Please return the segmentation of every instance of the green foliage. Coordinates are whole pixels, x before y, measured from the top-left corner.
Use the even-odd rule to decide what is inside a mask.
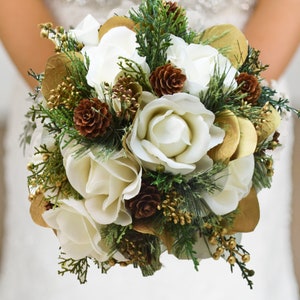
[[[276,100],[276,96],[277,92],[273,89],[267,86],[263,86],[261,95],[259,99],[259,103],[263,105],[267,102],[268,102],[273,106],[281,113],[286,112],[290,112],[295,113],[298,118],[300,118],[300,110],[290,106],[289,104],[289,100],[280,96]]]
[[[120,68],[124,73],[124,75],[128,75],[132,77],[142,86],[144,92],[145,91],[152,91],[152,88],[148,78],[148,76],[141,67],[140,65],[139,65],[135,62],[129,59],[123,57],[119,57],[120,60],[118,64]]]
[[[176,11],[172,13],[168,12],[168,6],[164,5],[163,1],[159,0],[144,0],[137,11],[133,10],[130,11],[130,18],[138,25],[136,28],[139,55],[145,57],[151,71],[152,71],[157,67],[166,64],[166,52],[171,43],[171,34],[175,34],[180,37],[186,40],[192,40],[191,34],[187,32],[187,21],[185,15],[182,13],[176,13]]]
[[[36,148],[35,156],[40,156],[41,160],[36,163],[32,163],[30,166],[31,175],[28,176],[28,186],[35,186],[41,188],[43,192],[51,192],[45,194],[47,201],[53,203],[51,204],[56,204],[59,198],[66,198],[73,197],[76,199],[81,199],[80,194],[76,191],[72,187],[67,179],[63,163],[63,159],[59,147],[56,145],[49,150],[46,145],[41,145],[40,148]]]
[[[260,60],[259,55],[260,57],[260,51],[253,48],[249,46],[248,49],[248,55],[245,61],[239,70],[240,73],[245,72],[252,75],[258,76],[264,71],[268,68],[268,65],[263,65]]]
[[[236,102],[240,101],[244,96],[237,92],[233,85],[229,87],[225,87],[224,84],[227,75],[226,71],[221,73],[216,67],[214,74],[211,78],[206,91],[201,92],[199,96],[200,100],[205,106],[209,110],[215,113],[223,110],[227,108],[231,109],[230,108],[235,106]]]
[[[72,258],[66,257],[64,253],[60,253],[62,254],[59,257],[59,264],[61,268],[58,272],[59,275],[64,275],[67,273],[73,274],[77,276],[78,281],[82,284],[86,283],[87,281],[87,277],[88,269],[90,266],[88,262],[88,257],[83,258],[78,260],[76,260]]]

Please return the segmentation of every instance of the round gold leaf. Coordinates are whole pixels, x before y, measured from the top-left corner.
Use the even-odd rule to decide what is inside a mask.
[[[83,59],[82,55],[77,52],[72,52],[68,55],[64,53],[59,53],[52,56],[48,59],[45,70],[44,77],[41,90],[43,95],[48,100],[51,94],[51,90],[55,89],[58,85],[62,83],[68,75],[69,69],[72,62],[72,56],[81,59]]]
[[[215,124],[221,128],[225,131],[225,135],[224,139],[222,143],[216,146],[209,151],[208,154],[214,161],[224,161],[229,160],[234,153],[235,153],[240,141],[240,132],[238,119],[233,112],[229,111],[230,110],[225,110],[216,116]]]
[[[201,41],[208,41],[208,44],[217,49],[221,51],[230,61],[235,68],[240,67],[244,62],[248,54],[248,42],[244,34],[236,27],[230,24],[220,24],[222,25],[217,25],[209,28],[204,31],[201,37]]]
[[[244,157],[254,153],[257,145],[257,133],[254,126],[251,121],[245,118],[237,117],[238,121],[240,130],[240,141],[235,153],[232,157],[232,159],[235,159]]]
[[[263,122],[260,123],[260,126],[258,132],[258,138],[259,142],[260,142],[269,137],[278,127],[281,121],[281,117],[278,111],[271,105],[268,106],[268,111],[264,113],[262,113],[262,116]]]
[[[132,20],[127,17],[123,16],[114,16],[110,18],[100,27],[98,35],[100,41],[103,36],[106,33],[113,28],[123,26],[127,27],[129,29],[134,31],[134,28],[136,25]]]
[[[237,210],[237,215],[235,218],[233,225],[231,229],[232,232],[250,232],[254,230],[259,221],[260,217],[260,213],[259,204],[257,196],[257,194],[254,188],[252,188],[247,196],[240,201]]]

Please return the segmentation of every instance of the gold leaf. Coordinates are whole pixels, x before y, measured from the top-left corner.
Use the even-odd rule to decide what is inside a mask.
[[[48,59],[45,70],[44,77],[42,84],[42,93],[46,100],[49,99],[52,90],[57,88],[57,86],[63,82],[69,73],[69,68],[72,62],[71,56],[73,55],[79,59],[83,59],[82,54],[75,52],[69,54],[68,56],[64,53],[59,53],[52,56]]]
[[[250,232],[254,230],[259,221],[260,215],[259,203],[258,201],[257,194],[254,188],[252,188],[247,196],[240,201],[237,210],[237,215],[234,221],[233,225],[231,229],[232,232]]]
[[[236,151],[232,157],[232,159],[235,159],[244,157],[254,153],[257,145],[257,133],[254,126],[251,121],[245,118],[237,117],[238,121],[240,130],[240,141]]]
[[[98,35],[100,41],[104,34],[105,34],[110,30],[113,28],[123,26],[127,27],[129,29],[134,31],[134,29],[136,25],[132,20],[127,17],[123,16],[114,16],[110,18],[100,27]]]
[[[31,217],[34,222],[39,225],[43,227],[49,227],[42,217],[42,214],[46,211],[46,207],[47,203],[45,202],[43,194],[42,193],[32,198],[34,199],[31,200],[30,211]]]
[[[278,127],[281,121],[281,118],[279,113],[272,105],[268,105],[268,107],[266,110],[266,112],[262,111],[262,116],[263,120],[260,124],[260,127],[257,133],[258,135],[258,141],[260,142],[264,140],[270,136]]]
[[[229,160],[236,150],[239,144],[240,140],[240,132],[238,119],[233,112],[229,111],[230,110],[225,110],[216,116],[215,123],[216,124],[225,131],[225,135],[224,139],[222,143],[216,146],[209,151],[208,154],[214,161],[224,161]]]
[[[230,61],[235,68],[239,68],[244,62],[248,54],[248,42],[245,36],[239,29],[234,26],[230,24],[220,24],[222,25],[217,25],[209,28],[204,31],[201,37],[201,41],[210,41],[209,45],[219,50],[225,49],[226,50],[224,54]]]

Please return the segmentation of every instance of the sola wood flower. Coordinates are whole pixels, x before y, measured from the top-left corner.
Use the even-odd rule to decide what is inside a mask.
[[[112,116],[109,111],[109,107],[106,103],[102,103],[99,99],[82,99],[79,104],[74,111],[74,123],[75,127],[80,133],[82,135],[88,138],[95,138],[104,135],[109,127],[111,122]]]
[[[158,67],[152,72],[149,79],[153,89],[156,95],[160,97],[164,95],[172,94],[180,92],[183,90],[184,82],[186,81],[186,77],[187,76],[182,73],[181,69],[175,67],[170,64],[166,64],[166,65]]]

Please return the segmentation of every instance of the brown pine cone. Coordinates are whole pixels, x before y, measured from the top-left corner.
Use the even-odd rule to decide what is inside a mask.
[[[186,75],[184,75],[180,69],[173,66],[170,63],[163,66],[157,67],[151,74],[149,79],[152,87],[156,95],[160,96],[165,95],[172,94],[180,92],[183,90],[184,83],[186,80]]]
[[[163,6],[168,7],[167,13],[169,14],[173,13],[174,14],[175,12],[174,18],[176,19],[181,15],[179,14],[184,14],[183,10],[181,8],[178,4],[177,2],[168,1],[163,4],[165,5]]]
[[[156,187],[143,182],[141,186],[141,189],[138,195],[137,195],[133,198],[125,201],[125,204],[126,208],[130,211],[132,216],[136,219],[140,219],[147,218],[152,216],[157,212],[157,208],[158,206],[161,202],[161,196],[159,192]]]
[[[79,132],[83,136],[90,138],[95,138],[103,135],[106,133],[107,129],[110,125],[112,117],[111,113],[109,112],[109,108],[106,103],[102,103],[99,99],[95,98],[96,99],[82,99],[77,106],[74,111],[74,123],[75,127]]]
[[[261,88],[258,80],[256,76],[243,72],[238,75],[236,79],[237,82],[240,87],[241,92],[247,94],[244,100],[254,105],[257,104],[257,101],[261,93]]]

